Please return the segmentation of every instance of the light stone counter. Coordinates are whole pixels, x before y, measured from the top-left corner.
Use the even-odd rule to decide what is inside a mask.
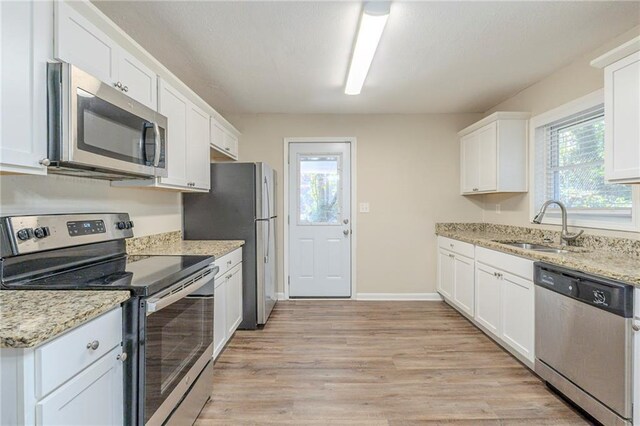
[[[131,255],[203,255],[212,256],[217,259],[243,246],[245,242],[242,240],[181,240],[182,235],[180,231],[172,232],[131,239],[127,241],[127,252]]]
[[[37,346],[118,306],[130,298],[130,293],[126,291],[42,290],[1,290],[0,295],[0,348],[27,348]]]
[[[565,253],[553,253],[539,252],[505,245],[504,242],[529,242],[542,244],[559,248],[559,233],[554,231],[543,231],[538,229],[512,226],[470,223],[443,223],[436,225],[436,234],[442,236],[470,243],[479,246],[504,252],[535,260],[542,261],[611,279],[618,280],[640,287],[640,241],[617,238],[611,238],[586,235],[577,241],[578,246],[562,247],[569,251]],[[557,244],[545,242],[543,238],[551,238]]]

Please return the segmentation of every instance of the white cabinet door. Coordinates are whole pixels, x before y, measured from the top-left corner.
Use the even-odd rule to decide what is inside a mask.
[[[40,165],[39,161],[47,157],[47,85],[46,62],[52,56],[53,2],[26,2],[0,2],[0,61],[2,69],[2,77],[0,84],[0,171],[39,174],[46,174],[46,168]]]
[[[210,172],[209,149],[209,115],[193,104],[189,104],[187,123],[186,156],[186,165],[187,180],[190,187],[200,189],[210,190]]]
[[[477,188],[481,191],[495,191],[497,187],[497,122],[494,122],[478,130],[479,157],[477,158],[479,169]]]
[[[479,133],[475,132],[461,138],[461,142],[460,146],[461,152],[461,192],[466,193],[475,192],[479,190],[478,186],[480,169],[479,160],[479,154],[480,146],[478,134]]]
[[[474,281],[474,260],[460,255],[455,255],[454,260],[454,274],[455,278],[454,291],[454,301],[462,310],[471,316],[473,316],[474,310],[474,294],[475,288]]]
[[[238,140],[236,136],[230,133],[226,132],[224,135],[225,144],[225,150],[229,153],[231,157],[236,158],[237,158],[238,150]]]
[[[116,43],[107,36],[88,20],[74,9],[66,1],[55,1],[55,58],[75,65],[110,85],[117,81],[117,52],[119,48]]]
[[[124,413],[123,376],[123,364],[117,358],[121,352],[121,348],[117,347],[49,395],[36,404],[36,425],[62,425],[66,426],[101,425],[109,426],[123,424]]]
[[[221,154],[214,156],[218,159],[231,160],[237,159],[238,151],[238,137],[230,131],[213,117],[211,117],[211,128],[210,143],[213,148]]]
[[[210,143],[220,150],[225,152],[225,130],[221,124],[219,123],[212,116],[211,121],[211,135]]]
[[[226,311],[226,277],[218,275],[215,281],[214,300],[214,360],[220,354],[227,340]]]
[[[640,51],[622,59],[610,65],[605,68],[605,176],[609,182],[640,182]]]
[[[455,270],[454,261],[455,255],[452,253],[440,248],[438,250],[438,289],[442,295],[452,300],[454,296],[454,290]]]
[[[234,267],[227,275],[226,290],[226,317],[227,335],[229,339],[236,330],[239,325],[242,321],[243,309],[243,301],[242,292],[243,288],[242,281],[242,263]]]
[[[534,286],[533,282],[508,273],[503,273],[501,280],[502,282],[502,308],[503,324],[502,337],[504,341],[530,361],[533,362],[535,357],[534,350]]]
[[[476,294],[475,319],[490,332],[498,337],[502,335],[501,318],[501,283],[497,276],[498,270],[476,261],[475,274]]]
[[[186,152],[187,130],[187,118],[189,114],[189,109],[190,103],[179,91],[175,89],[163,80],[161,80],[159,86],[159,112],[167,117],[168,121],[167,126],[167,150],[168,176],[165,178],[160,178],[160,182],[164,184],[187,187]]]
[[[132,55],[123,50],[118,50],[117,72],[117,79],[123,86],[123,91],[132,98],[154,110],[158,110],[157,99],[157,95],[158,91],[156,74],[148,68]]]

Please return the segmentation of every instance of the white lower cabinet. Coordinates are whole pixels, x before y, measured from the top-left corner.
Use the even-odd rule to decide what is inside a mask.
[[[454,273],[455,277],[454,286],[454,300],[463,311],[472,316],[474,313],[474,260],[461,255],[454,255]]]
[[[494,336],[499,337],[502,331],[501,326],[501,284],[497,274],[497,270],[489,266],[478,262],[476,266],[476,270],[475,277],[476,281],[475,285],[476,289],[476,309],[475,318],[487,331],[491,332]]]
[[[0,424],[43,425],[122,425],[124,421],[124,367],[123,362],[127,362],[122,350],[122,309],[118,307],[47,342],[33,348],[18,349],[8,348],[0,349],[2,408],[0,412]]]
[[[453,298],[455,277],[454,254],[441,248],[438,248],[438,290],[444,297]]]
[[[242,262],[233,268],[229,273],[227,277],[226,303],[226,321],[227,331],[229,335],[232,335],[242,321],[243,299]]]
[[[504,253],[441,237],[438,237],[438,291],[453,307],[465,314],[483,330],[532,368],[535,357],[534,348],[534,331],[535,319],[534,304],[533,261]]]
[[[108,426],[123,424],[123,363],[118,360],[118,356],[121,352],[121,347],[116,347],[102,358],[91,365],[68,382],[36,404],[36,425],[101,425]]]
[[[535,321],[534,302],[534,285],[533,281],[524,279],[508,273],[504,273],[500,278],[502,282],[502,311],[503,323],[502,338],[514,349],[527,359],[533,361],[535,357],[533,350],[534,346],[534,325]]]
[[[215,265],[220,268],[215,280],[214,307],[214,359],[217,358],[233,335],[242,321],[243,317],[243,308],[242,247],[215,260]]]
[[[226,325],[226,280],[223,276],[215,279],[214,304],[214,360],[218,356],[226,344],[228,331]]]
[[[473,256],[473,245],[466,243],[458,242],[448,239],[439,238],[438,255],[438,290],[440,294],[467,314],[473,317],[474,307],[474,259],[468,255]]]

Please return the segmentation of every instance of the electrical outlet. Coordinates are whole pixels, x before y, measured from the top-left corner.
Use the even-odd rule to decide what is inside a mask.
[[[359,203],[359,212],[362,213],[369,213],[370,211],[370,207],[369,202],[363,202]]]

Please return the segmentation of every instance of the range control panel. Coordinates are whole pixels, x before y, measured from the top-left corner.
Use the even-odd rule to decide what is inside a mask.
[[[0,218],[0,225],[3,241],[9,242],[0,246],[1,256],[5,257],[84,244],[129,238],[133,236],[133,223],[127,213],[109,213],[105,214],[92,213],[88,214],[74,214],[31,216],[16,216]]]
[[[84,221],[71,221],[67,222],[67,228],[70,236],[76,236],[89,235],[99,233],[105,233],[105,224],[103,220],[86,220]]]

